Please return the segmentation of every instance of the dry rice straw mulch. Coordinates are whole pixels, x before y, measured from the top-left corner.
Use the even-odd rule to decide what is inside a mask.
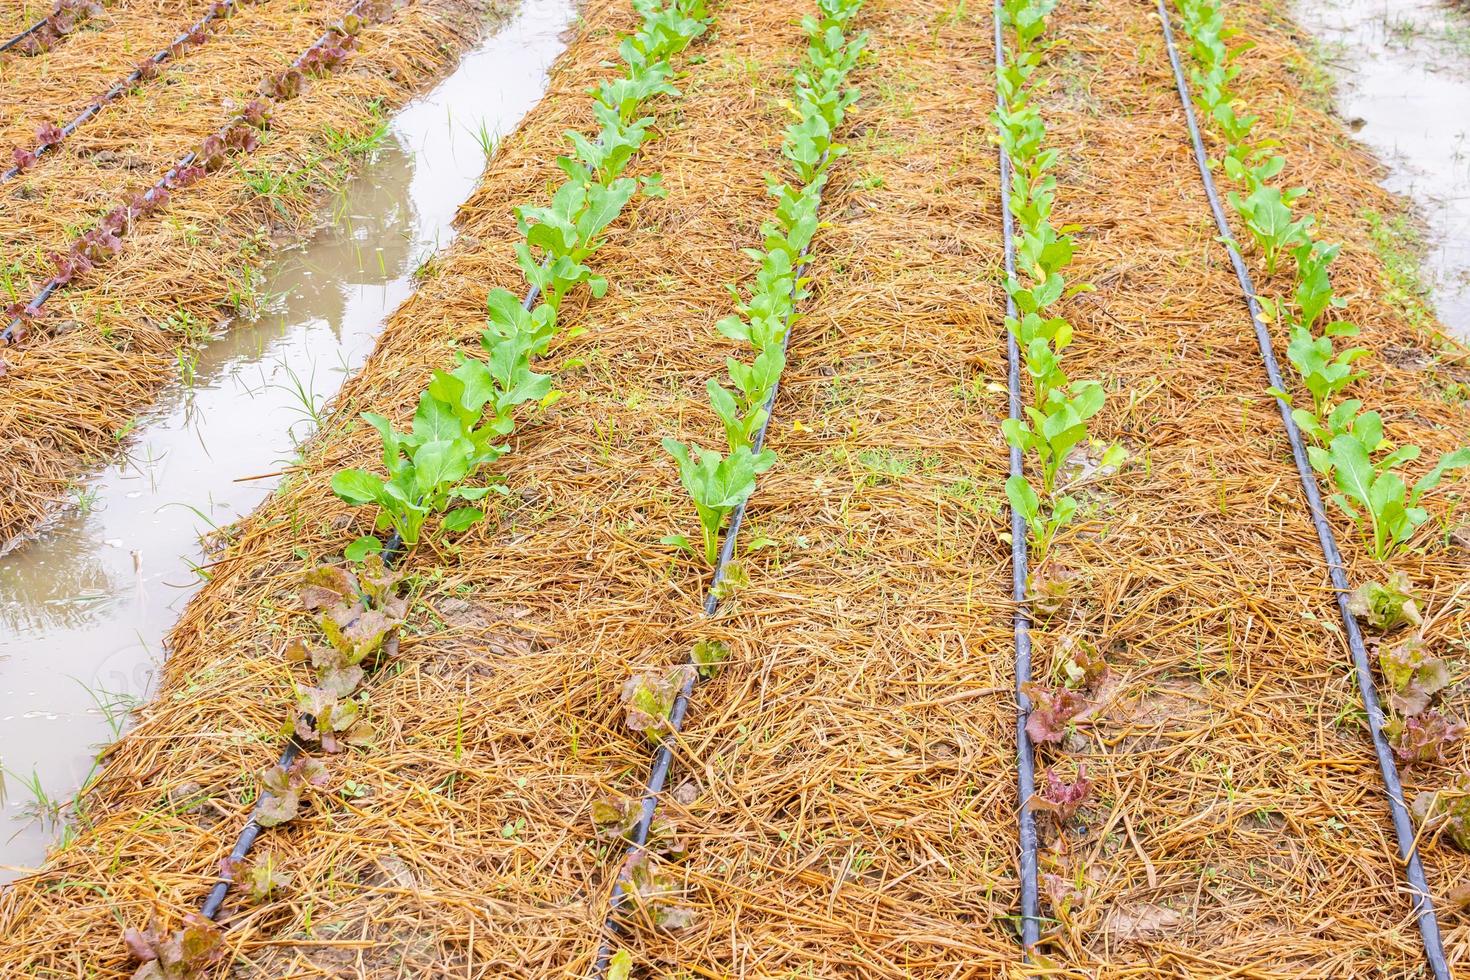
[[[417,607],[397,662],[369,686],[377,745],[333,760],[333,789],[258,847],[294,879],[280,901],[226,911],[237,976],[584,976],[616,868],[588,819],[594,799],[637,792],[650,747],[622,725],[616,694],[631,671],[675,665],[698,637],[724,639],[736,654],[723,675],[698,689],[664,811],[691,845],[680,874],[698,918],[689,931],[626,937],[642,976],[1017,976],[1012,661],[999,419],[1004,412],[998,189],[985,118],[991,104],[988,9],[870,0],[862,15],[876,58],[856,76],[865,92],[825,201],[807,316],[798,323],[771,440],[782,462],[762,478],[744,535],[775,544],[743,558],[751,581],[710,621],[698,612],[703,575],[657,541],[694,520],[658,438],[721,439],[701,392],[732,348],[713,330],[770,206],[760,175],[777,169],[784,86],[801,38],[788,13],[741,1],[718,5],[718,32],[692,51],[682,99],[659,107],[661,134],[634,166],[663,175],[669,198],[635,205],[595,260],[613,283],[608,298],[564,311],[585,332],[551,356],[566,398],[523,429],[502,470],[512,493],[487,527],[413,555]],[[1417,976],[1422,964],[1368,742],[1352,721],[1356,695],[1323,571],[1233,278],[1212,233],[1154,22],[1139,5],[1110,1],[1058,10],[1047,118],[1062,156],[1058,218],[1080,224],[1076,273],[1099,288],[1072,301],[1071,374],[1105,380],[1111,397],[1094,430],[1132,451],[1126,471],[1083,492],[1088,516],[1058,554],[1085,576],[1080,597],[1037,631],[1039,672],[1045,677],[1067,637],[1099,644],[1112,671],[1074,737],[1040,761],[1070,775],[1081,762],[1099,791],[1063,844],[1048,832],[1047,869],[1079,887],[1046,943],[1050,976]],[[104,945],[70,940],[193,906],[246,815],[252,772],[272,761],[291,680],[279,648],[308,627],[292,598],[301,549],[330,562],[364,519],[333,501],[327,480],[340,465],[373,465],[374,444],[351,417],[367,407],[404,419],[449,339],[474,343],[487,287],[514,287],[512,205],[544,194],[564,128],[588,125],[586,98],[625,7],[599,1],[554,76],[551,93],[498,153],[437,272],[390,321],[374,358],[342,394],[338,419],[312,447],[311,467],[234,532],[219,573],[177,627],[164,693],[114,751],[78,841],[0,899],[0,968],[59,976],[122,964]],[[1279,136],[1330,237],[1346,243],[1337,272],[1376,356],[1356,392],[1384,410],[1396,435],[1441,450],[1467,418],[1436,386],[1463,369],[1434,354],[1390,305],[1359,207],[1394,208],[1367,161],[1302,90],[1299,56],[1285,24],[1252,15],[1241,91],[1272,120],[1296,114]],[[1469,614],[1451,598],[1470,570],[1465,553],[1434,550],[1397,561],[1427,592],[1434,644],[1463,643]],[[1440,892],[1470,871],[1465,856],[1426,842],[1430,880]],[[1443,915],[1451,961],[1463,963],[1470,940],[1464,920]],[[1356,579],[1379,575],[1338,521]]]

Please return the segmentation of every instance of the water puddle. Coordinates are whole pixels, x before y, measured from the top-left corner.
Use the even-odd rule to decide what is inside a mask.
[[[1338,81],[1338,109],[1358,127],[1357,135],[1390,169],[1384,186],[1415,201],[1430,230],[1424,269],[1438,313],[1451,334],[1470,340],[1470,14],[1438,0],[1326,0],[1297,5],[1298,21],[1325,45],[1324,53]]]
[[[0,881],[11,880],[39,862],[57,834],[56,813],[92,773],[96,747],[117,737],[131,708],[147,697],[163,655],[163,639],[199,585],[200,536],[251,511],[275,487],[279,473],[314,426],[313,416],[370,352],[386,316],[411,294],[414,268],[449,241],[453,216],[484,170],[486,138],[508,133],[539,98],[575,12],[571,0],[525,0],[519,13],[436,89],[395,116],[384,143],[339,198],[330,227],[269,269],[270,311],[255,322],[239,323],[203,350],[198,361],[140,422],[126,458],[94,474],[80,493],[78,510],[0,561],[0,756],[5,794],[0,812]]]

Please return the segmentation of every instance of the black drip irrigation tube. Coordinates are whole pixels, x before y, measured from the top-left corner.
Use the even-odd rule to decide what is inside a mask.
[[[62,140],[70,137],[80,127],[100,112],[103,107],[117,99],[143,78],[143,68],[140,66],[116,83],[69,122],[60,129]],[[151,62],[155,65],[161,65],[172,58],[174,47],[187,41],[195,34],[205,29],[216,20],[229,16],[237,4],[237,0],[223,0],[223,6],[214,6],[201,18],[179,35],[168,45],[145,60],[144,64]],[[0,174],[0,183],[8,181],[22,173],[22,168],[17,164]],[[37,159],[59,146],[59,141],[39,144],[34,153]]]
[[[1426,958],[1436,980],[1451,980],[1432,898],[1417,849],[1413,824],[1404,802],[1401,782],[1391,747],[1383,731],[1384,717],[1359,625],[1348,604],[1351,590],[1333,531],[1326,519],[1318,485],[1289,405],[1278,397],[1277,404],[1336,596],[1391,813],[1400,856],[1403,861]],[[1158,15],[1201,178],[1222,242],[1226,248],[1244,296],[1269,381],[1278,390],[1285,388],[1269,332],[1263,320],[1253,281],[1234,240],[1213,179],[1164,0],[1157,0]]]
[[[53,294],[61,287],[53,276],[40,291],[23,308],[21,315],[15,317],[0,333],[0,344],[12,343],[16,331],[21,325],[24,317],[36,315]],[[173,165],[166,174],[152,185],[143,195],[145,200],[153,198],[166,189],[179,172],[192,164],[197,158],[196,151],[191,151]],[[298,69],[310,51],[326,41],[333,34],[330,30],[325,32],[304,52],[292,61],[289,68]],[[342,16],[348,16],[354,14],[372,0],[357,0]]]
[[[233,881],[231,870],[235,864],[246,857],[264,828],[258,823],[257,816],[259,803],[242,830],[226,862],[220,878],[213,886],[200,911],[205,918],[212,920],[216,918]],[[401,538],[395,530],[382,548],[386,566],[392,567],[405,556],[406,552]],[[306,747],[294,733],[282,753],[278,765],[282,768],[289,767]],[[531,285],[522,302],[522,308],[529,313],[540,294],[540,286]],[[549,266],[549,258],[540,265],[543,271]]]
[[[640,803],[640,815],[632,830],[631,839],[609,900],[609,909],[602,922],[604,935],[594,963],[593,977],[602,980],[608,969],[613,952],[611,939],[622,930],[618,917],[627,899],[621,873],[646,845],[660,795],[664,789],[673,763],[671,743],[681,733],[698,673],[691,669],[681,685],[668,718],[668,727],[653,755],[652,763]],[[730,525],[723,540],[703,607],[705,617],[713,617],[719,606],[719,591],[727,566],[733,559],[737,539],[748,504],[749,497],[732,511]],[[761,451],[774,415],[774,405],[780,389],[779,374],[765,403],[766,418],[752,440],[751,452],[758,455]],[[811,266],[809,256],[793,272],[794,291]],[[795,314],[794,309],[782,338],[783,370]],[[695,664],[692,655],[685,665],[693,668]],[[822,159],[824,165],[828,157],[824,152]]]
[[[10,50],[39,31],[46,25],[49,15],[48,15],[8,40],[0,44],[0,53]]]
[[[1031,681],[1032,665],[1031,623],[1027,601],[1028,556],[1028,531],[1024,516],[1011,507],[1013,618],[1015,657],[1015,690],[1017,743],[1019,868],[1021,895],[1021,941],[1028,956],[1040,939],[1040,918],[1038,888],[1038,839],[1034,812],[1028,804],[1035,792],[1035,752],[1026,727],[1032,705],[1021,687]],[[1013,218],[1010,209],[1011,162],[1003,145],[999,147],[1000,192],[1006,276],[1014,278],[1016,253]],[[1023,420],[1021,381],[1021,356],[1016,336],[1007,327],[1009,418]],[[997,75],[1005,62],[1000,0],[993,4],[995,54]],[[1023,453],[1017,446],[1009,446],[1009,476],[1024,476]],[[1008,292],[1006,308],[1008,318],[1018,319],[1018,310]],[[997,108],[1005,110],[1005,100],[997,85]]]

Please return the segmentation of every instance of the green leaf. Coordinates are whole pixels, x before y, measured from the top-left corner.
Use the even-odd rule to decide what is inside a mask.
[[[1039,500],[1035,492],[1024,476],[1014,475],[1008,478],[1005,485],[1007,497],[1013,509],[1029,524],[1035,521],[1039,512]]]
[[[442,525],[445,530],[452,532],[460,532],[473,525],[484,517],[484,511],[478,508],[468,507],[461,507],[447,513],[442,521]]]
[[[351,542],[344,550],[344,557],[348,560],[354,562],[362,562],[368,554],[379,553],[383,551],[383,544],[377,537],[370,535],[364,535]]]
[[[334,474],[331,483],[334,492],[345,501],[355,504],[365,504],[375,502],[383,492],[384,480],[361,469],[347,469]]]

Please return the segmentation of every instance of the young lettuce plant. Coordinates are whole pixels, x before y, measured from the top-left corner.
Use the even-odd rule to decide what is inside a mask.
[[[1408,541],[1430,515],[1419,503],[1427,493],[1437,487],[1447,472],[1470,467],[1470,446],[1447,453],[1410,488],[1394,470],[1397,466],[1415,459],[1421,454],[1418,446],[1402,446],[1375,463],[1371,456],[1383,444],[1380,422],[1364,431],[1363,422],[1377,413],[1363,413],[1354,432],[1335,436],[1326,453],[1338,493],[1333,494],[1333,501],[1358,524],[1374,557],[1384,561]]]
[[[1064,495],[1052,501],[1049,509],[1044,508],[1039,497],[1024,476],[1014,475],[1008,478],[1005,486],[1007,497],[1012,508],[1021,515],[1027,526],[1034,559],[1039,564],[1045,561],[1052,543],[1060,529],[1068,524],[1075,517],[1077,502],[1073,497]]]
[[[703,543],[702,554],[712,567],[718,559],[720,531],[727,516],[750,497],[756,487],[756,476],[770,468],[776,461],[775,453],[767,448],[755,455],[748,446],[741,446],[725,455],[667,438],[662,441],[663,448],[678,462],[682,485],[693,501],[700,521]],[[701,553],[686,535],[676,534],[662,538],[662,543],[674,545],[693,554]]]

